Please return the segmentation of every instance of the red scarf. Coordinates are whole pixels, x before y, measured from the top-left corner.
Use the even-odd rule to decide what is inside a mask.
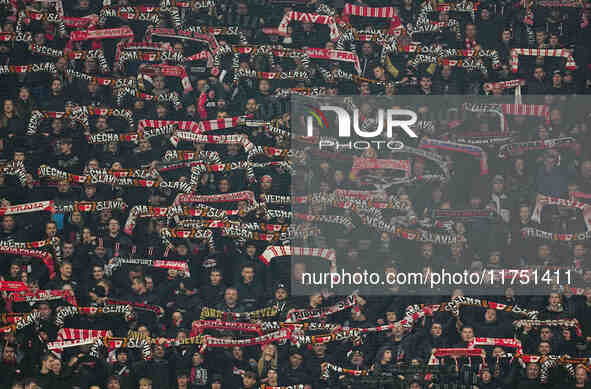
[[[469,50],[475,49],[475,47],[477,44],[476,40],[471,40],[467,38],[465,40],[465,48]]]

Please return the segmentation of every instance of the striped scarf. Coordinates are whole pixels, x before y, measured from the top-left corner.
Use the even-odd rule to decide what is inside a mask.
[[[558,138],[534,141],[506,144],[501,146],[498,151],[498,157],[501,159],[507,159],[521,152],[525,152],[537,150],[545,150],[563,148],[574,148],[577,144],[575,138],[569,137],[564,137],[562,138]]]
[[[585,203],[570,199],[564,199],[538,194],[536,198],[536,203],[531,218],[531,220],[537,223],[541,223],[541,214],[542,210],[545,205],[556,205],[560,207],[566,207],[570,208],[579,209],[582,211],[584,220],[588,231],[591,231],[591,205]]]
[[[465,153],[477,157],[480,162],[480,174],[484,175],[488,174],[487,154],[483,149],[477,146],[446,141],[436,140],[438,139],[423,138],[420,143],[419,148],[424,149],[438,149],[446,151],[451,151]]]
[[[566,59],[566,69],[571,70],[575,70],[577,66],[573,56],[567,49],[557,49],[541,48],[535,49],[515,48],[511,50],[511,56],[510,63],[513,73],[517,73],[519,64],[519,55],[534,56],[543,56],[562,57]]]

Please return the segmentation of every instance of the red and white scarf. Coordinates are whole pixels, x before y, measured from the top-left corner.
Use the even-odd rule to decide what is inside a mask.
[[[133,309],[130,305],[108,305],[101,307],[79,307],[74,306],[62,307],[56,313],[54,322],[60,329],[63,325],[65,320],[79,315],[94,315],[101,314],[99,315],[122,314],[126,321],[130,321],[135,317]]]
[[[533,116],[543,118],[548,125],[550,122],[549,106],[545,105],[531,104],[523,104],[519,103],[513,104],[476,104],[464,103],[463,108],[468,111],[475,112],[492,112],[501,115],[502,120],[501,123],[501,129],[503,133],[507,127],[508,129],[506,115],[529,116]],[[510,82],[513,83],[521,80],[514,80]],[[492,88],[493,83],[488,86]]]
[[[207,34],[199,33],[187,30],[178,30],[167,28],[156,28],[152,26],[149,26],[145,34],[145,41],[151,42],[153,36],[157,36],[167,38],[174,38],[208,43],[211,51],[217,49],[218,45],[216,38],[212,34]]]
[[[548,7],[553,8],[560,7],[575,8],[579,8],[584,7],[584,6],[583,2],[577,1],[568,2],[547,0],[541,0],[543,1],[539,1],[534,5],[541,7]]]
[[[19,319],[13,324],[6,326],[0,328],[0,333],[4,334],[7,333],[14,333],[23,329],[39,321],[40,319],[40,311],[33,311],[33,312],[26,314]]]
[[[66,31],[62,16],[57,13],[42,12],[34,10],[27,9],[23,11],[20,11],[18,16],[17,23],[16,27],[17,31],[21,31],[23,27],[22,24],[30,24],[34,19],[34,21],[50,23],[55,24],[57,32],[61,35],[66,35]]]
[[[536,199],[536,203],[531,218],[531,220],[537,223],[541,223],[541,214],[542,210],[545,205],[556,205],[564,207],[579,209],[582,211],[584,220],[588,231],[591,231],[591,205],[571,199],[565,199],[542,195],[538,194]]]
[[[221,159],[218,152],[212,151],[204,151],[196,152],[192,150],[167,150],[163,158],[164,161],[192,161],[196,162],[201,163],[201,161],[205,161],[213,163],[220,163]],[[194,165],[179,165],[186,167],[191,167]]]
[[[104,201],[79,201],[81,202],[76,201],[72,203],[68,203],[57,205],[55,207],[55,212],[63,213],[80,212],[100,212],[107,209],[114,210],[119,210],[123,211],[127,208],[127,204],[120,200],[106,200]]]
[[[89,124],[88,121],[88,117],[80,110],[73,111],[68,113],[67,112],[51,111],[40,111],[36,110],[32,111],[27,127],[27,135],[31,135],[36,133],[38,128],[41,124],[43,120],[48,119],[64,119],[66,118],[74,120],[80,123],[83,127],[88,128]]]
[[[108,336],[110,331],[110,330],[83,329],[81,328],[61,328],[57,334],[57,340],[66,340],[83,339]]]
[[[197,320],[192,322],[192,330],[189,336],[201,335],[204,330],[211,329],[229,331],[251,332],[255,332],[260,335],[264,334],[260,325],[255,323],[232,322],[217,320]]]
[[[95,358],[99,358],[100,350],[101,348],[105,347],[111,350],[121,348],[141,349],[143,360],[150,360],[152,357],[151,343],[144,337],[128,337],[124,338],[118,337],[105,336],[104,338],[96,338],[90,349],[89,355]]]
[[[64,16],[63,21],[66,27],[73,28],[92,28],[97,24],[99,20],[97,15],[93,14],[88,16],[80,17],[70,17]]]
[[[54,63],[50,62],[45,63],[38,63],[27,65],[4,65],[0,66],[0,75],[7,74],[18,74],[27,73],[46,72],[52,74],[58,73]]]
[[[351,169],[351,175],[355,177],[358,175],[361,170],[372,169],[380,169],[399,170],[405,172],[405,177],[409,177],[411,174],[411,165],[409,160],[376,159],[361,158],[353,158],[353,165]]]
[[[200,314],[200,319],[202,320],[210,318],[221,320],[254,320],[274,317],[280,312],[276,306],[271,306],[248,312],[237,313],[233,312],[227,312],[220,310],[212,308],[207,307],[203,307]]]
[[[139,52],[145,50],[152,51],[150,52],[159,51],[157,52],[164,51],[174,52],[169,42],[148,42],[144,41],[140,42],[134,42],[129,40],[121,40],[116,46],[115,61],[124,61],[121,57],[123,50],[129,50],[133,52]]]
[[[64,348],[76,347],[84,345],[88,345],[94,343],[96,339],[111,335],[110,330],[98,330],[74,328],[62,328],[58,331],[56,341],[47,343],[47,349],[59,355],[62,353]]]
[[[1,33],[0,34],[0,42],[31,42],[32,40],[32,33],[30,32],[3,32]]]
[[[428,138],[423,138],[420,143],[419,148],[424,149],[438,149],[446,151],[461,152],[477,157],[480,162],[480,172],[482,176],[488,174],[487,154],[483,149],[477,146],[446,141]]]
[[[29,289],[28,285],[26,283],[19,281],[0,281],[0,291],[13,292],[19,292],[28,291]]]
[[[549,110],[550,110],[548,105],[528,104],[500,104],[503,113],[508,115],[527,116],[532,116],[541,117],[545,119],[546,123],[550,123],[550,117]]]
[[[491,83],[485,83],[483,87],[483,89],[487,92],[492,92],[493,88],[510,89],[515,88],[519,86],[524,86],[525,84],[525,80],[523,79],[516,79],[512,80],[502,81]]]
[[[124,96],[130,96],[146,101],[152,101],[162,103],[168,103],[172,104],[175,108],[180,109],[183,104],[180,97],[176,91],[174,91],[167,93],[163,93],[156,95],[145,93],[136,88],[125,87],[117,90],[115,95],[117,104],[122,104]]]
[[[208,67],[212,65],[209,62],[213,60],[213,58],[208,50],[204,50],[185,58],[182,53],[178,53],[168,49],[162,49],[159,51],[149,51],[147,52],[140,49],[132,50],[124,47],[123,50],[119,55],[119,63],[123,65],[130,61],[153,62],[161,62],[170,61],[180,63],[203,60],[208,60]],[[160,48],[160,46],[156,46],[156,50]],[[149,48],[153,50],[155,48]]]
[[[160,259],[152,259],[130,258],[114,257],[109,264],[105,266],[105,273],[112,274],[114,270],[119,268],[125,264],[138,265],[142,265],[149,266],[162,269],[171,269],[180,271],[190,275],[189,270],[188,264],[184,261],[180,261]]]
[[[346,3],[341,15],[341,19],[338,24],[350,24],[350,16],[368,17],[390,19],[390,26],[388,32],[389,34],[400,35],[403,29],[402,24],[397,14],[397,11],[395,7],[371,7]]]
[[[213,231],[209,229],[192,229],[170,228],[161,228],[160,234],[163,244],[168,247],[173,245],[169,239],[198,239],[205,240],[209,247],[210,251],[215,251],[215,242],[213,238]]]
[[[327,95],[327,88],[323,87],[317,87],[313,88],[279,88],[275,89],[274,96],[280,98],[287,98],[292,95],[313,96],[323,96]]]
[[[575,70],[577,66],[573,56],[567,49],[557,49],[541,48],[536,49],[516,48],[511,50],[511,56],[510,63],[513,73],[518,73],[519,60],[518,62],[519,55],[534,56],[543,56],[562,57],[566,59],[566,69],[571,70]]]
[[[102,26],[104,25],[109,17],[122,19],[128,21],[141,21],[150,22],[155,25],[158,25],[160,21],[160,13],[161,11],[159,7],[149,6],[120,6],[116,7],[103,7],[99,14],[99,20]]]
[[[177,181],[160,181],[154,180],[129,178],[125,177],[121,178],[116,176],[100,174],[95,175],[91,174],[85,175],[77,175],[65,172],[58,169],[45,166],[41,166],[38,170],[39,177],[47,177],[56,178],[62,180],[67,180],[72,183],[85,184],[83,183],[103,184],[119,186],[125,186],[151,188],[171,189],[186,193],[191,193],[192,189],[188,183]]]
[[[440,365],[439,358],[451,356],[454,357],[480,357],[484,351],[483,349],[465,348],[434,348],[427,365],[433,366]],[[457,360],[456,363],[457,366]]]
[[[35,302],[57,300],[61,299],[65,299],[69,303],[75,306],[78,306],[75,296],[72,291],[68,290],[39,290],[35,292],[31,291],[27,291],[13,292],[8,296],[8,300],[14,302]]]
[[[157,305],[153,305],[136,302],[132,302],[123,300],[107,299],[106,302],[107,305],[128,305],[132,307],[136,310],[140,310],[152,312],[160,318],[164,315],[165,312],[163,308]]]
[[[258,71],[250,69],[242,69],[242,68],[233,72],[234,74],[234,83],[237,83],[240,79],[245,78],[255,79],[264,80],[262,79],[271,80],[307,80],[310,76],[310,71],[293,71],[271,72]]]
[[[382,18],[391,19],[397,16],[396,8],[392,7],[369,7],[360,5],[356,5],[348,3],[346,3],[342,13],[343,20],[348,22],[348,15],[364,17]]]
[[[69,58],[75,60],[82,60],[88,58],[92,58],[96,59],[99,65],[100,69],[102,73],[106,73],[110,72],[109,66],[106,58],[102,49],[96,49],[94,50],[64,50],[64,54]]]
[[[252,191],[243,191],[237,192],[210,195],[182,194],[178,195],[173,204],[174,205],[178,205],[184,203],[191,203],[228,202],[247,201],[251,203],[255,203],[256,202],[254,194]]]
[[[8,245],[0,244],[0,254],[14,255],[21,256],[27,256],[41,259],[47,268],[51,279],[56,275],[55,274],[53,256],[49,252],[41,250],[20,247],[16,247]]]
[[[132,111],[128,109],[114,108],[103,107],[85,106],[76,106],[76,114],[80,114],[90,116],[100,116],[115,117],[125,119],[128,123],[129,128],[132,129],[135,127],[135,124]]]
[[[558,138],[534,141],[514,143],[502,145],[499,149],[498,156],[501,159],[507,159],[516,154],[521,152],[525,152],[537,150],[545,150],[563,148],[572,148],[577,146],[576,139],[571,137],[564,137],[562,138]]]
[[[53,255],[49,252],[41,250],[38,248],[47,247],[52,247],[57,248],[54,245],[58,244],[57,240],[48,239],[40,241],[26,242],[0,241],[0,254],[16,255],[21,256],[29,256],[41,259],[47,268],[51,279],[55,276]]]
[[[203,351],[208,347],[220,347],[229,348],[237,346],[240,347],[253,346],[257,345],[262,346],[267,344],[290,339],[291,333],[290,329],[281,329],[281,330],[263,335],[252,338],[242,339],[233,339],[217,338],[205,335],[204,339],[204,343],[200,350]]]
[[[568,319],[546,320],[525,320],[517,320],[512,323],[515,328],[520,328],[527,325],[533,327],[540,327],[547,326],[551,327],[570,328],[574,328],[576,332],[577,336],[582,336],[581,326],[577,319]]]
[[[287,34],[287,29],[288,25],[292,22],[300,22],[309,23],[324,24],[328,26],[330,31],[330,39],[333,41],[337,40],[340,34],[339,30],[334,17],[326,15],[322,15],[314,13],[309,13],[294,11],[290,11],[284,15],[278,27],[279,32],[282,33]]]
[[[436,348],[432,354],[436,357],[455,356],[472,356],[476,357],[482,355],[483,349],[465,348]]]
[[[286,322],[296,322],[322,318],[353,307],[358,310],[357,296],[353,294],[346,297],[345,299],[338,302],[331,306],[327,307],[312,309],[295,309],[290,311],[287,316]]]
[[[524,238],[532,238],[545,240],[564,241],[585,241],[591,239],[591,231],[582,232],[578,233],[554,233],[532,228],[521,228],[521,233]]]
[[[70,35],[70,41],[82,41],[96,39],[100,40],[101,39],[132,38],[134,37],[134,33],[129,26],[108,29],[84,30],[72,31]]]
[[[136,78],[116,78],[98,77],[83,73],[70,69],[66,69],[65,73],[73,78],[83,80],[89,82],[97,83],[98,85],[112,88],[114,92],[115,91],[121,88],[137,88],[137,82]]]
[[[234,117],[221,119],[217,119],[198,122],[192,121],[159,120],[146,119],[138,121],[138,132],[143,131],[146,127],[150,128],[155,127],[162,127],[170,125],[176,125],[181,132],[189,131],[196,134],[199,134],[203,132],[225,129],[236,127],[244,123],[245,117],[239,116],[241,117]],[[173,136],[170,140],[173,145],[177,145],[180,138],[177,136]]]
[[[287,256],[312,256],[324,258],[330,262],[336,268],[336,253],[334,249],[315,248],[287,246],[267,246],[264,252],[259,257],[260,260],[267,265],[276,257]]]
[[[515,349],[518,353],[522,354],[522,346],[521,342],[517,339],[511,338],[496,338],[478,337],[474,337],[472,341],[468,343],[468,348],[472,349],[476,346],[484,346],[505,347]]]
[[[237,144],[243,146],[247,153],[251,151],[255,148],[254,144],[249,140],[248,136],[243,134],[225,135],[213,135],[197,134],[190,132],[183,131],[179,131],[176,135],[176,139],[178,139],[196,143],[215,144]],[[171,143],[175,140],[171,136]]]
[[[360,63],[359,59],[356,53],[352,51],[339,50],[335,50],[320,48],[309,48],[304,52],[312,59],[319,59],[336,61],[353,63],[358,74],[361,74],[361,70]]]
[[[45,211],[53,213],[55,211],[54,206],[54,202],[50,200],[42,201],[30,203],[19,204],[0,208],[0,216],[9,215],[21,214],[35,212],[40,212]]]
[[[140,72],[142,76],[152,82],[151,76],[157,75],[161,75],[169,77],[176,77],[181,79],[181,83],[183,87],[185,93],[190,93],[193,89],[189,78],[184,67],[185,66],[178,66],[162,64],[155,64],[151,65],[146,65],[140,66]],[[140,76],[138,74],[138,79]]]
[[[151,217],[149,218],[184,216],[201,216],[202,214],[201,210],[177,205],[166,207],[160,207],[141,205],[136,205],[129,211],[128,218],[125,224],[124,231],[126,234],[131,235],[136,224],[136,219],[138,218]]]
[[[449,306],[445,310],[451,312],[456,318],[459,314],[459,309],[463,306],[475,306],[480,307],[518,314],[526,316],[530,319],[537,319],[540,311],[532,310],[527,310],[516,305],[508,305],[487,300],[462,296],[458,296],[448,303],[445,303]]]
[[[194,8],[198,9],[215,7],[216,5],[215,0],[194,0],[188,1],[172,0],[168,0],[167,6],[174,6],[182,8]],[[161,2],[161,6],[165,2]]]

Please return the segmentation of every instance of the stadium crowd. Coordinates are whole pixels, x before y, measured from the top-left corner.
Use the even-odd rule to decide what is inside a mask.
[[[589,2],[551,0],[458,2],[378,0],[355,1],[302,0],[0,0],[0,159],[1,348],[0,389],[358,388],[588,388],[591,365],[591,204],[591,156],[588,152],[591,84]],[[377,111],[367,96],[393,99],[391,106],[416,108],[421,120],[412,128],[419,138],[393,134],[405,147],[396,151],[372,147],[347,151],[315,147],[315,141],[333,143],[334,116],[317,120],[312,137],[295,130],[305,123],[305,112],[290,106],[290,98],[343,96],[362,96],[344,100],[349,107],[360,108],[364,131],[376,124]],[[494,288],[441,286],[426,289],[404,285],[361,285],[336,287],[303,284],[303,273],[330,270],[394,275],[414,271],[425,275],[441,270],[488,274]],[[425,114],[445,111],[445,118],[431,119]]]

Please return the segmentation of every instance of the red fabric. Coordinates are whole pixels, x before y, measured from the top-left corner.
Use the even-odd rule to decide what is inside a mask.
[[[199,96],[197,106],[197,111],[199,115],[202,120],[206,120],[207,118],[207,112],[205,108],[205,105],[207,101],[207,96],[204,92]]]

